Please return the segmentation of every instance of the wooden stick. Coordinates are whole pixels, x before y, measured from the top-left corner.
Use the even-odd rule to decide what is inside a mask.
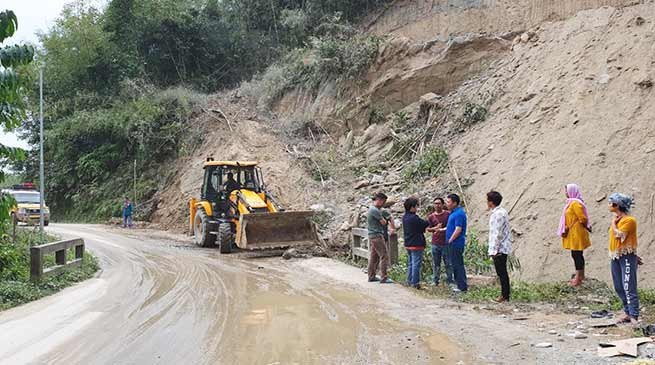
[[[316,162],[316,161],[311,158],[312,157],[307,157],[315,166],[319,174],[319,178],[320,176],[322,186],[325,187],[325,183],[322,172],[319,166]]]
[[[231,131],[233,132],[233,129],[230,121],[227,117],[223,112],[222,110],[218,109],[211,109],[212,112],[219,114],[224,118],[227,123],[230,130]]]
[[[310,135],[314,144],[316,144],[316,140],[310,126],[307,127]]]
[[[328,137],[331,140],[332,144],[336,145],[337,144],[336,142],[323,126],[321,124],[317,123],[317,124],[321,129]]]
[[[533,184],[532,182],[527,186],[526,186],[519,196],[518,196],[516,200],[513,204],[508,212],[508,214],[511,214],[514,209],[517,205],[520,200],[527,191]]]
[[[460,192],[462,196],[462,199],[464,206],[468,208],[468,207],[463,189],[454,164],[451,162],[449,162],[449,166],[455,178]]]
[[[652,193],[651,196],[651,202],[649,214],[650,216],[650,222],[653,223],[653,216],[655,200],[655,193]]]

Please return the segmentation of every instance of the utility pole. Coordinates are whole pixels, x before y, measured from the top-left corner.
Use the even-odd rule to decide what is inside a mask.
[[[135,158],[134,163],[134,177],[133,188],[134,192],[133,199],[133,205],[134,209],[136,209],[136,205],[137,195],[136,197],[137,191],[137,161]]]
[[[39,69],[39,79],[40,101],[40,148],[39,146],[40,154],[40,175],[39,179],[40,183],[40,229],[41,243],[45,243],[44,224],[44,211],[45,207],[44,200],[44,138],[43,115],[43,65]]]

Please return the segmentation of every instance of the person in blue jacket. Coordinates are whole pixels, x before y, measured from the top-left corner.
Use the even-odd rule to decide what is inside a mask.
[[[132,203],[128,197],[125,197],[125,198],[122,210],[123,222],[123,228],[131,228],[133,224],[132,221],[133,210],[133,206]]]

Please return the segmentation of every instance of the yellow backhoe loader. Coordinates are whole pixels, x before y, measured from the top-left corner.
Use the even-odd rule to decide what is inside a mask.
[[[316,228],[312,220],[313,212],[309,211],[286,212],[266,189],[261,170],[256,162],[248,161],[216,161],[209,157],[204,164],[204,177],[200,199],[190,199],[190,231],[197,245],[203,247],[212,247],[218,244],[221,253],[230,253],[235,246],[245,250],[276,248],[315,244],[318,239]]]

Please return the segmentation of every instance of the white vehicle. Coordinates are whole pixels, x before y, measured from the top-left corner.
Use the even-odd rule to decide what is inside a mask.
[[[16,222],[20,222],[28,224],[38,224],[40,220],[40,192],[36,190],[33,184],[29,183],[19,185],[15,185],[10,189],[6,189],[1,192],[12,195],[16,201],[16,205],[11,208],[11,213],[12,219]],[[50,215],[49,208],[44,204],[44,224],[45,226],[49,225]]]

